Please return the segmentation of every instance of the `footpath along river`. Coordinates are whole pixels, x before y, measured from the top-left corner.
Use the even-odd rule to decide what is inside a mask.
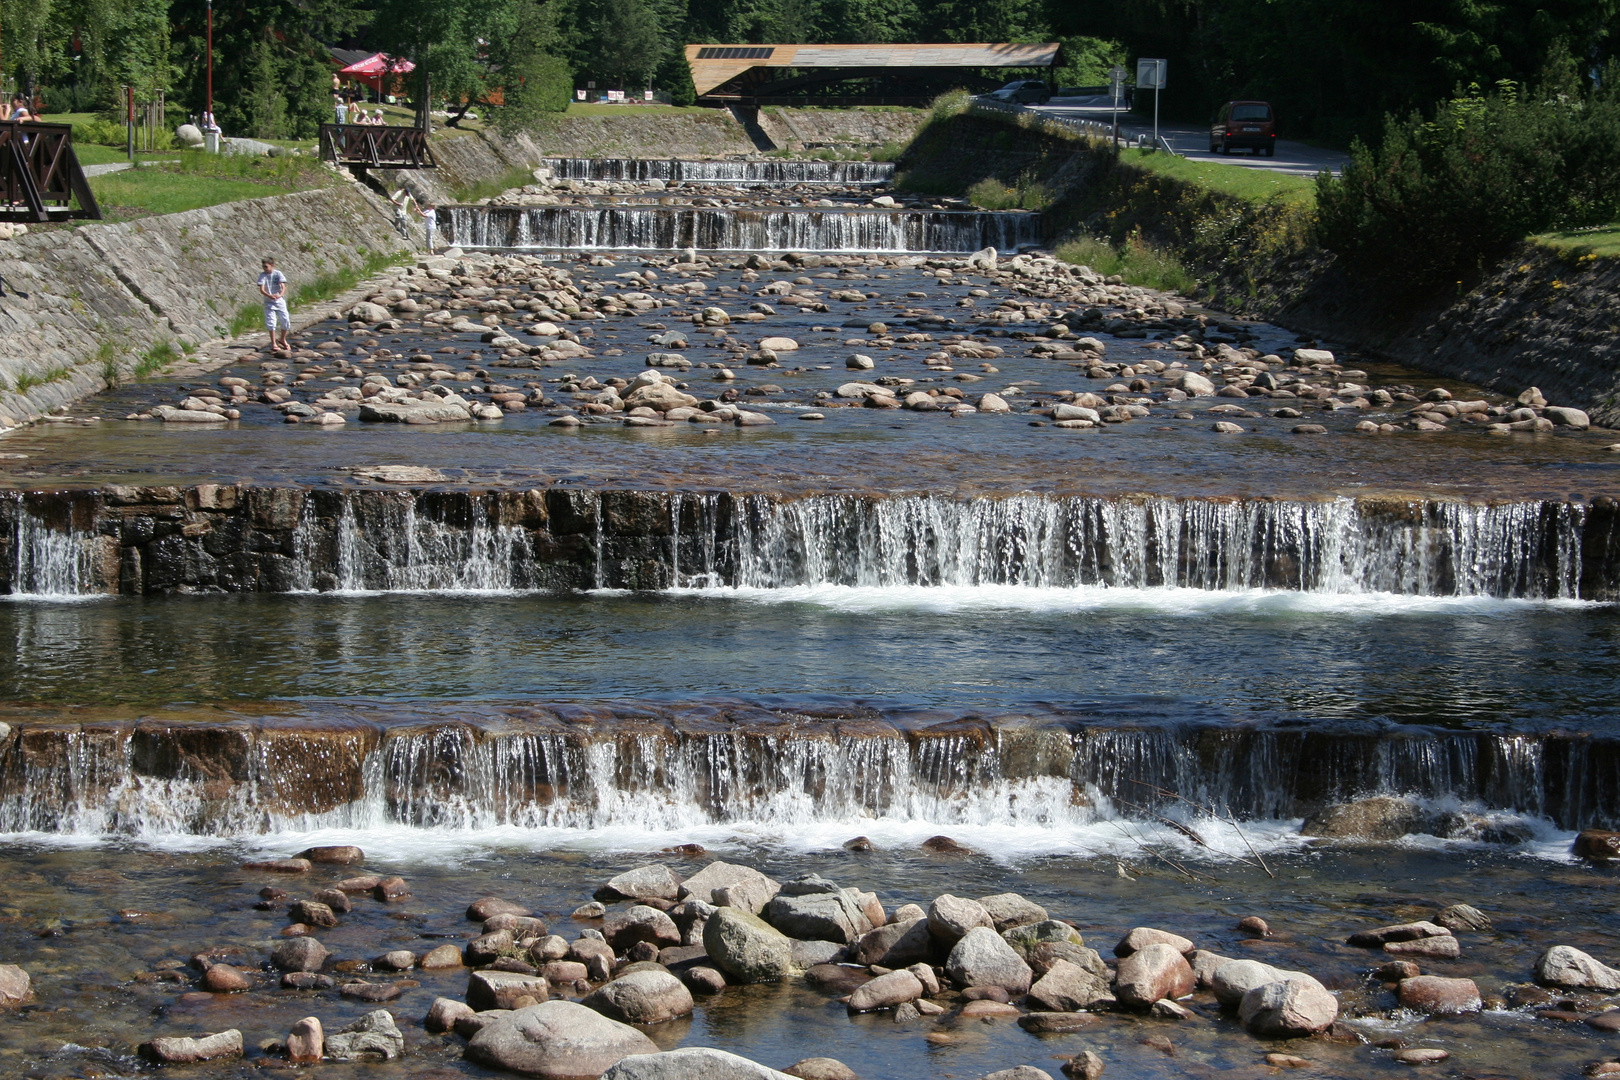
[[[1548,968],[1556,946],[1620,960],[1612,866],[1572,853],[1578,832],[1620,828],[1618,468],[1613,436],[1527,391],[1522,401],[1376,361],[1025,254],[973,255],[988,233],[1034,244],[1039,221],[982,218],[950,204],[871,205],[878,176],[576,160],[559,192],[445,212],[453,239],[519,245],[434,256],[379,280],[371,304],[295,335],[291,359],[234,346],[218,366],[114,389],[0,442],[0,875],[0,961],[29,973],[31,998],[0,1024],[0,1074],[31,1077],[141,1076],[152,1038],[239,1031],[243,1054],[184,1067],[188,1076],[243,1077],[288,1064],[287,1032],[317,1015],[331,1052],[302,1076],[501,1076],[475,1026],[518,1023],[497,1011],[446,1034],[425,1021],[436,999],[550,1008],[486,992],[491,962],[541,998],[602,1004],[609,974],[694,987],[694,1008],[640,1029],[659,1048],[713,1046],[774,1068],[829,1055],[865,1078],[978,1077],[1020,1065],[1085,1077],[1093,1053],[1110,1077],[1269,1076],[1296,1065],[1330,1078],[1404,1073],[1426,1057],[1451,1076],[1575,1077],[1613,1059],[1620,972]],[[680,887],[715,859],[763,871],[782,895],[763,915],[797,939],[781,976],[755,982],[716,927],[766,899],[732,869],[724,888]],[[1236,958],[1257,986],[1289,986],[1312,1016],[1281,1032],[1229,994]],[[918,1000],[862,1013],[843,1000],[869,978],[922,961]],[[1136,1003],[1138,926],[1170,931],[1163,998]],[[332,1034],[381,1008],[402,1036],[350,1064]],[[962,906],[941,897],[990,898],[974,943],[1025,979],[987,976],[963,959]],[[468,904],[489,895],[514,902],[546,924],[468,918]],[[585,909],[611,877],[647,863],[647,890]],[[357,863],[279,866],[310,848],[361,847]],[[290,974],[286,942],[315,937],[330,955]],[[919,936],[913,953],[875,951],[887,919]],[[1346,939],[1391,924],[1418,924],[1369,948]],[[844,912],[808,929],[794,904]]]

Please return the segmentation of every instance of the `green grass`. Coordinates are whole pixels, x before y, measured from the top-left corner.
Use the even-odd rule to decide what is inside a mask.
[[[1013,209],[1042,210],[1052,202],[1053,196],[1050,190],[1040,183],[1021,184],[1016,186],[1007,186],[992,178],[987,178],[971,186],[965,196],[977,207],[987,210],[1004,210]]]
[[[1054,253],[1059,260],[1075,265],[1084,265],[1105,276],[1118,275],[1129,284],[1187,295],[1195,290],[1197,283],[1174,256],[1144,243],[1135,236],[1118,248],[1103,240],[1087,236],[1060,245]]]
[[[40,386],[64,380],[71,377],[71,369],[63,365],[56,365],[39,374],[25,372],[15,377],[12,389],[18,393],[23,393]]]
[[[1597,258],[1611,258],[1620,257],[1620,223],[1596,229],[1541,234],[1531,238],[1533,242],[1560,252],[1577,256]]]
[[[524,186],[535,182],[532,171],[527,169],[519,168],[510,171],[504,176],[495,180],[480,181],[466,187],[455,189],[456,201],[464,203],[470,203],[487,198],[492,198],[506,191]]]
[[[1125,164],[1171,177],[1195,185],[1252,201],[1260,202],[1279,195],[1288,200],[1314,202],[1315,183],[1312,178],[1201,160],[1195,161],[1165,153],[1128,148],[1121,151],[1120,161]]]
[[[111,211],[110,217],[117,219],[153,214],[168,214],[235,201],[291,192],[295,187],[271,185],[247,180],[232,180],[209,177],[184,177],[157,170],[139,169],[90,178],[91,188],[104,211]]]
[[[162,341],[149,348],[140,355],[134,368],[133,373],[136,378],[147,378],[182,358],[172,341]]]
[[[362,248],[363,260],[360,264],[321,274],[298,285],[289,296],[288,310],[296,311],[306,306],[323,302],[353,288],[362,281],[389,267],[410,261],[415,255],[411,252],[365,252]],[[237,337],[263,328],[263,304],[254,303],[241,306],[228,325],[228,336]]]
[[[329,185],[332,181],[312,158],[280,157],[276,158],[229,154],[214,155],[196,151],[171,151],[164,155],[169,161],[90,178],[91,188],[110,219],[121,220],[152,214],[174,213],[228,202],[288,193]]]

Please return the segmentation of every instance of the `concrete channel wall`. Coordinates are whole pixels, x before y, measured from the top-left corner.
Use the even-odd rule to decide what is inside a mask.
[[[7,295],[0,297],[0,431],[102,390],[111,374],[127,375],[145,351],[168,341],[180,349],[225,335],[236,313],[259,299],[255,286],[261,257],[273,256],[295,286],[323,274],[364,265],[370,255],[407,249],[409,243],[394,230],[392,213],[385,203],[357,183],[346,181],[325,189],[232,203],[118,224],[89,224],[73,229],[43,229],[0,245],[0,271]]]

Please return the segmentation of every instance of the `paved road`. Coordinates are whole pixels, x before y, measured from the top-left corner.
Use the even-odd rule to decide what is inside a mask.
[[[1276,156],[1270,158],[1243,151],[1227,155],[1209,153],[1208,127],[1182,124],[1161,123],[1159,130],[1176,152],[1195,160],[1217,161],[1237,167],[1261,169],[1311,177],[1324,169],[1337,172],[1349,158],[1345,154],[1283,139],[1277,141]],[[1053,98],[1047,106],[1035,106],[1036,111],[1064,117],[1109,122],[1112,114],[1109,98],[1104,97],[1078,97],[1074,98]],[[1140,133],[1152,134],[1152,121],[1144,124],[1132,114],[1121,113],[1121,133],[1133,139]]]

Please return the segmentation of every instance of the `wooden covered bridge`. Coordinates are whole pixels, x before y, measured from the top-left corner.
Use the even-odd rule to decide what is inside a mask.
[[[778,105],[842,106],[859,105],[924,105],[941,91],[955,87],[987,91],[1015,76],[1010,71],[999,81],[984,72],[999,69],[1046,69],[1058,63],[1060,44],[967,43],[963,44],[747,45],[695,44],[684,47],[698,97],[704,104],[745,106]],[[840,84],[853,84],[833,93]]]

